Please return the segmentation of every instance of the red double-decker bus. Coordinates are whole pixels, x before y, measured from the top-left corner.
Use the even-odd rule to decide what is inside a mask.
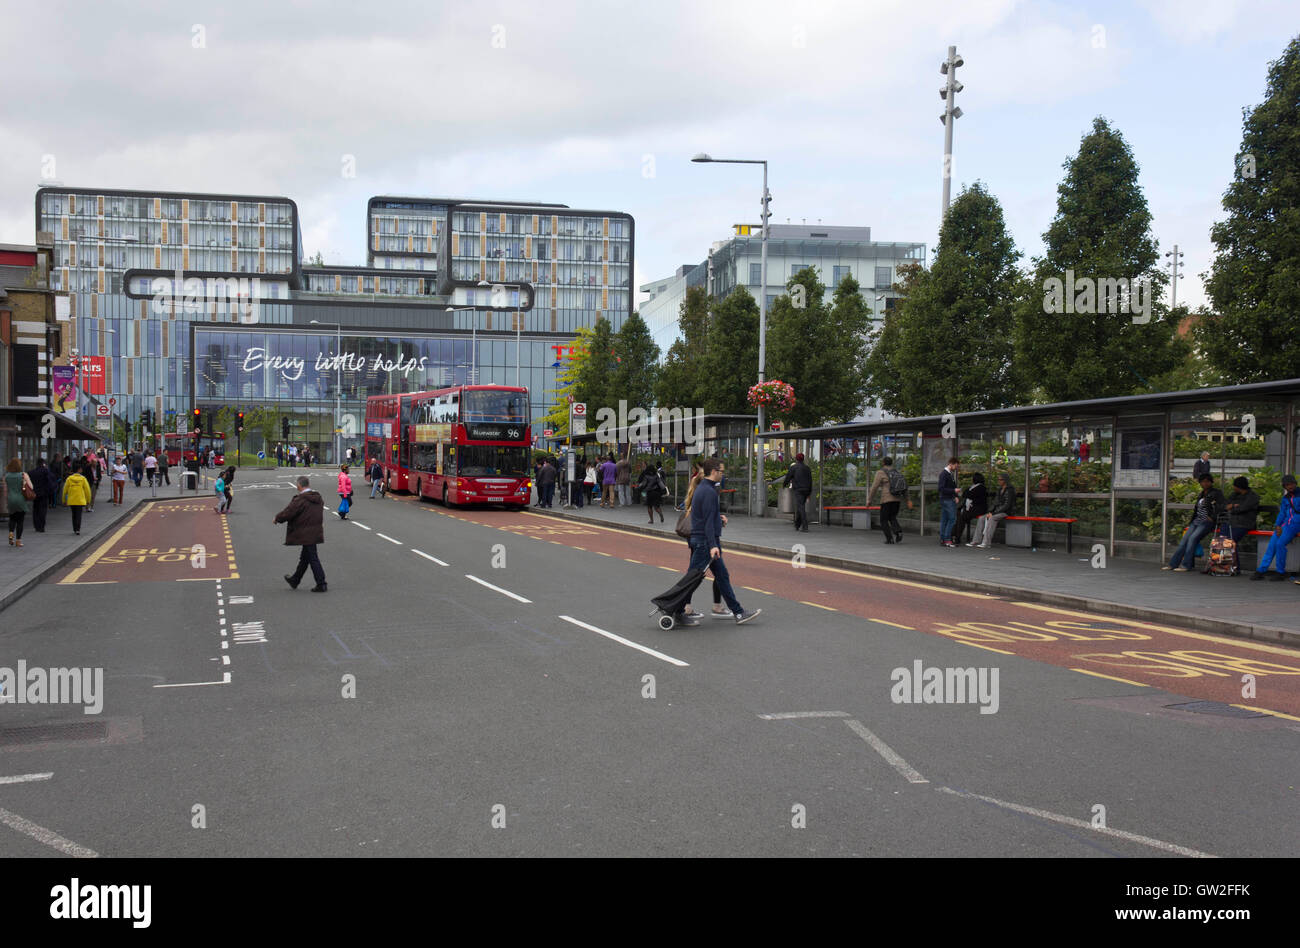
[[[376,457],[384,467],[387,489],[408,491],[449,504],[489,503],[527,507],[531,489],[531,438],[529,393],[525,387],[474,385],[395,395],[372,396],[367,400],[365,453],[368,468]]]
[[[193,433],[182,433],[168,432],[163,434],[163,444],[169,466],[179,466],[185,461],[192,460],[196,455],[195,439]],[[199,450],[207,449],[212,455],[213,465],[224,466],[224,450],[225,436],[223,432],[215,432],[200,437],[198,444]]]

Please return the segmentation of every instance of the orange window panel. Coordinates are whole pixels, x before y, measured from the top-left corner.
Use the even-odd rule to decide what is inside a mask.
[[[98,293],[105,293],[105,274],[104,270],[101,266],[97,271]]]
[[[153,215],[156,218],[161,218],[161,198],[154,198]]]
[[[97,266],[102,267],[104,266],[104,244],[101,242],[97,244]]]
[[[266,245],[265,240],[265,224],[259,224],[259,247],[264,249]]]
[[[182,268],[188,270],[190,266],[189,261],[189,248],[187,246],[183,248],[182,255]]]
[[[69,237],[69,221],[67,216],[62,216],[61,221],[62,239],[66,241]]]
[[[160,237],[161,243],[168,243],[168,221],[164,220],[161,223]]]
[[[155,252],[155,269],[161,269],[162,265],[161,256],[161,247],[155,246],[154,250]]]
[[[184,219],[190,219],[190,203],[188,199],[182,199],[182,208],[181,212]]]
[[[91,314],[92,318],[98,318],[98,303],[99,295],[93,295],[90,297],[91,307]]]
[[[258,203],[258,217],[259,223],[264,223],[266,218],[265,213],[265,203]]]
[[[609,235],[609,220],[607,217],[603,219],[603,236],[607,238]]]
[[[265,250],[259,250],[258,257],[258,273],[266,273],[265,260]]]
[[[101,216],[104,214],[104,199],[103,195],[97,195],[97,214]]]
[[[69,214],[76,214],[76,206],[77,196],[74,194],[68,194],[69,202]]]
[[[189,229],[188,220],[182,222],[182,245],[189,245]]]

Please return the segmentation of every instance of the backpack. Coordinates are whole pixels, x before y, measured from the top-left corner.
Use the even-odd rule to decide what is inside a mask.
[[[907,490],[907,483],[903,474],[895,468],[891,468],[887,473],[889,489],[894,496],[905,497]]]

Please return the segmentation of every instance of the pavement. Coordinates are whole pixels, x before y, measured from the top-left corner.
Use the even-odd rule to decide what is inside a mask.
[[[758,518],[742,515],[731,517],[723,533],[723,547],[790,558],[798,545],[806,561],[879,575],[939,584],[952,589],[992,593],[1097,613],[1157,622],[1173,622],[1190,629],[1300,646],[1300,587],[1291,582],[1251,582],[1248,569],[1239,577],[1214,577],[1201,574],[1202,558],[1192,573],[1162,571],[1159,565],[1126,558],[1098,558],[1089,547],[1076,541],[1073,554],[1067,554],[1064,542],[1027,549],[1007,547],[997,538],[989,552],[963,546],[945,550],[936,537],[905,534],[903,544],[886,545],[879,530],[856,530],[846,526],[813,524],[807,533],[794,531],[791,515]],[[541,514],[654,535],[673,536],[677,512],[665,505],[663,522],[648,523],[644,506],[605,508],[597,507],[532,509]],[[1292,548],[1292,561],[1300,557],[1300,548]]]
[[[704,619],[699,628],[662,631],[648,616],[648,602],[684,570],[684,542],[526,510],[450,509],[404,496],[370,501],[359,485],[347,523],[328,513],[321,555],[330,591],[291,590],[281,577],[298,559],[271,518],[292,498],[291,473],[240,473],[232,512],[223,518],[190,499],[162,500],[134,512],[125,532],[55,573],[8,609],[0,634],[1,666],[102,668],[102,714],[67,703],[0,705],[0,855],[207,856],[647,855],[662,856],[1287,856],[1300,849],[1295,775],[1300,768],[1300,650],[855,571],[734,550],[727,555],[743,604],[764,610],[751,624]],[[966,669],[981,686],[954,690],[952,672]],[[330,472],[312,472],[332,508]],[[694,605],[709,609],[707,585]]]

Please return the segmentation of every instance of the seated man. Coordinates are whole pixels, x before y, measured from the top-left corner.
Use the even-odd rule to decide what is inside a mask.
[[[1229,516],[1229,526],[1231,539],[1238,542],[1250,531],[1256,528],[1259,509],[1259,496],[1250,488],[1248,479],[1244,476],[1238,476],[1233,483],[1233,492],[1225,508]]]
[[[1285,578],[1286,548],[1300,530],[1300,496],[1297,492],[1297,481],[1293,475],[1285,475],[1282,480],[1284,492],[1279,504],[1279,509],[1271,537],[1265,551],[1261,554],[1259,564],[1251,577],[1252,580],[1263,580],[1271,563],[1275,563],[1277,570],[1270,575],[1273,580],[1280,581]]]
[[[1206,472],[1199,477],[1202,490],[1196,499],[1192,522],[1167,566],[1161,568],[1165,570],[1182,571],[1190,571],[1195,566],[1195,552],[1199,543],[1213,531],[1225,504],[1225,499],[1221,491],[1213,486],[1213,477]]]

